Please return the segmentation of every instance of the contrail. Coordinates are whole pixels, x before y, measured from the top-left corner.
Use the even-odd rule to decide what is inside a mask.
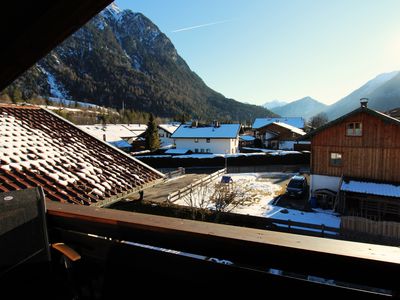
[[[172,33],[180,32],[182,31],[186,31],[203,27],[206,27],[211,26],[228,22],[233,21],[231,20],[224,20],[222,21],[221,21],[209,23],[193,26],[179,29],[175,30],[172,31]]]

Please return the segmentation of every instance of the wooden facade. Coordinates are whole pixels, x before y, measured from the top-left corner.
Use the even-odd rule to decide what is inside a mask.
[[[312,144],[311,173],[316,174],[339,177],[346,176],[381,181],[400,182],[400,122],[387,116],[366,108],[361,108],[343,117],[338,122],[332,121],[331,125],[319,131],[312,136]],[[362,132],[360,136],[350,136],[346,135],[346,125],[352,122],[360,122],[362,125]],[[342,156],[342,163],[338,166],[331,165],[330,157],[331,153],[340,153]]]
[[[291,126],[286,124],[280,125],[280,123],[271,123],[258,129],[256,135],[261,138],[262,143],[270,148],[275,149],[279,149],[279,142],[292,141],[294,142],[304,135],[300,134],[297,131],[303,132],[299,129],[297,127],[295,132],[290,128]]]

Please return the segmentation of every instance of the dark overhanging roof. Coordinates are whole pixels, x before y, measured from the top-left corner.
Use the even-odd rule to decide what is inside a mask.
[[[2,4],[2,15],[0,19],[0,34],[2,41],[0,60],[0,91],[5,88],[24,72],[74,32],[76,31],[113,1],[111,0],[37,0],[35,1],[8,1]]]
[[[335,125],[342,122],[345,119],[352,116],[362,112],[369,114],[378,118],[386,122],[392,123],[397,125],[400,126],[400,120],[398,120],[392,117],[378,111],[365,107],[359,107],[358,109],[354,110],[349,113],[342,116],[312,131],[298,139],[299,140],[307,140],[314,136],[325,129]]]

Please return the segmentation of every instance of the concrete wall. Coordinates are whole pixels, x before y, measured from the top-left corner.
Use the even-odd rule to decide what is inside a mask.
[[[311,192],[313,192],[318,189],[330,189],[330,190],[338,192],[339,190],[340,177],[336,177],[330,176],[321,175],[311,174],[310,183],[310,188]]]

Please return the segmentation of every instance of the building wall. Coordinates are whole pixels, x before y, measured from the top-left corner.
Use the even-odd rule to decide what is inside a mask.
[[[297,142],[293,141],[279,141],[279,149],[282,150],[293,150],[294,148],[294,144]]]
[[[321,175],[311,174],[310,179],[310,187],[311,193],[318,189],[329,189],[333,191],[338,192],[339,191],[340,177],[327,176]]]
[[[171,134],[160,128],[158,128],[158,134],[160,139],[160,143],[162,147],[163,146],[169,145],[174,143],[174,141],[171,137],[170,139]]]
[[[376,180],[400,182],[400,126],[389,122],[385,122],[381,119],[361,111],[359,114],[351,116],[340,123],[326,129],[315,135],[312,139],[312,148],[311,173],[316,174],[338,177],[347,176]],[[346,124],[349,122],[362,122],[362,136],[346,136]],[[330,163],[330,153],[334,152],[342,154],[342,166],[332,166]]]
[[[175,139],[176,148],[182,148],[189,149],[194,152],[196,152],[195,149],[198,149],[198,152],[201,153],[201,149],[204,149],[203,153],[207,153],[207,149],[209,149],[209,153],[214,153],[223,154],[227,153],[232,154],[238,152],[238,146],[239,140],[238,138],[234,139],[210,139],[210,143],[207,143],[206,139],[202,138],[199,138],[197,144],[194,138],[187,139],[179,138]]]

